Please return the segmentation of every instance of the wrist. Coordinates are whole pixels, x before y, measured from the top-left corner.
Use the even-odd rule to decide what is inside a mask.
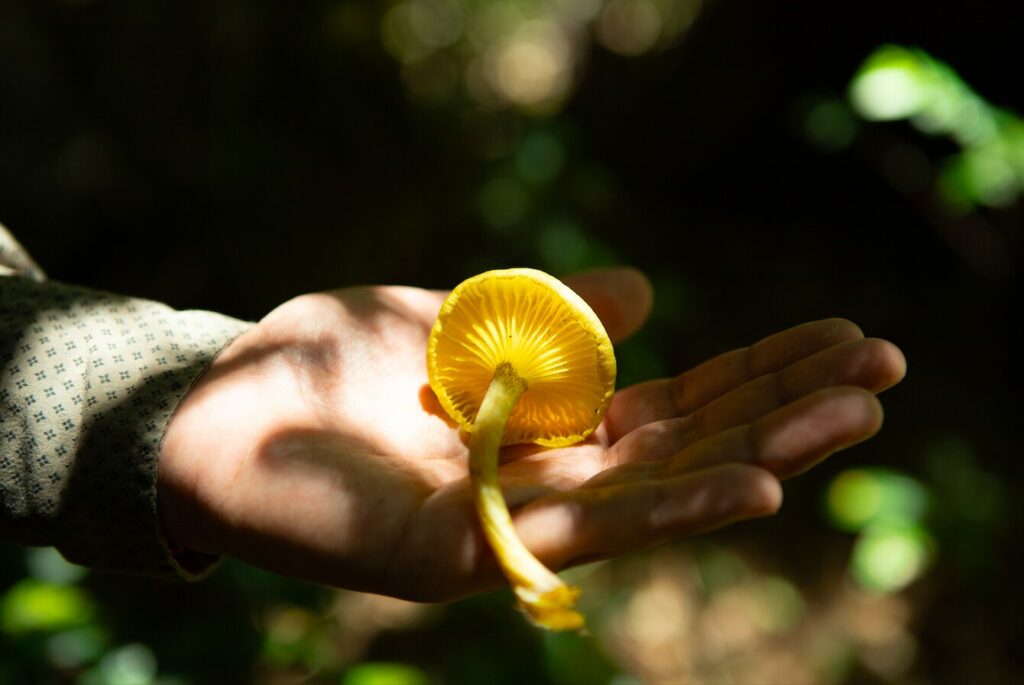
[[[176,555],[188,550],[212,554],[221,554],[216,536],[212,529],[212,518],[204,513],[200,498],[204,467],[216,454],[208,443],[211,425],[216,425],[216,397],[231,367],[230,361],[248,333],[234,340],[218,353],[184,396],[169,421],[160,446],[157,474],[157,507],[163,532],[168,545]]]
[[[186,550],[216,553],[211,544],[199,540],[198,533],[202,531],[197,510],[196,465],[191,456],[189,433],[192,428],[189,405],[196,393],[201,389],[202,377],[185,396],[169,422],[161,444],[157,472],[157,508],[164,536],[171,551],[176,555]]]

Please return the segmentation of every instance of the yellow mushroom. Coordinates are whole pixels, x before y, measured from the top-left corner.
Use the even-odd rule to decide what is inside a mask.
[[[497,477],[499,446],[529,442],[551,447],[567,446],[584,439],[601,423],[613,396],[616,366],[611,343],[598,317],[576,293],[548,274],[530,268],[488,271],[462,282],[448,296],[431,331],[426,354],[429,382],[447,413],[470,433],[470,469],[476,507],[487,539],[525,612],[539,625],[556,631],[582,628],[583,616],[573,609],[580,590],[567,584],[535,558],[517,537]]]

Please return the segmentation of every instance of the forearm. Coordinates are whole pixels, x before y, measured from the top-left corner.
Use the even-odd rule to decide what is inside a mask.
[[[54,545],[69,559],[95,568],[144,574],[187,577],[204,572],[211,559],[184,553],[174,556],[165,542],[157,512],[156,481],[160,442],[173,411],[219,349],[249,325],[210,312],[178,312],[164,305],[42,280],[41,272],[0,277],[0,538],[21,544]],[[16,270],[17,260],[4,259],[9,273]]]

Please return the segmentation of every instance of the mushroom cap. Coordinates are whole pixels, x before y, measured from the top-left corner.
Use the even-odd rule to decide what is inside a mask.
[[[612,345],[601,322],[582,298],[554,277],[534,269],[518,268],[489,271],[470,278],[453,289],[441,308],[428,340],[427,365],[429,382],[446,412],[470,433],[479,407],[499,365],[508,364],[528,386],[511,414],[501,444],[534,443],[551,447],[567,446],[585,438],[600,424],[613,397],[616,367]]]

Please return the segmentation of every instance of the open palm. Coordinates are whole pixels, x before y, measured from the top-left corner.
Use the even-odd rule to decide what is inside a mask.
[[[478,526],[467,471],[468,450],[457,427],[446,418],[427,384],[424,346],[445,293],[402,287],[368,287],[306,295],[287,302],[230,345],[188,395],[169,426],[160,463],[159,498],[165,525],[171,541],[197,551],[229,554],[280,573],[332,585],[427,601],[454,598],[497,585],[503,578]],[[735,521],[774,513],[782,503],[778,479],[797,474],[833,452],[872,436],[881,425],[881,407],[873,394],[901,380],[905,366],[900,350],[883,340],[868,339],[849,321],[834,319],[804,324],[709,361],[677,377],[648,382],[618,391],[603,425],[585,443],[557,450],[517,445],[502,451],[501,479],[520,537],[542,562],[554,568],[625,553],[674,537],[706,531]],[[606,270],[567,280],[601,316],[613,341],[628,336],[643,323],[652,300],[647,280],[632,270]]]

